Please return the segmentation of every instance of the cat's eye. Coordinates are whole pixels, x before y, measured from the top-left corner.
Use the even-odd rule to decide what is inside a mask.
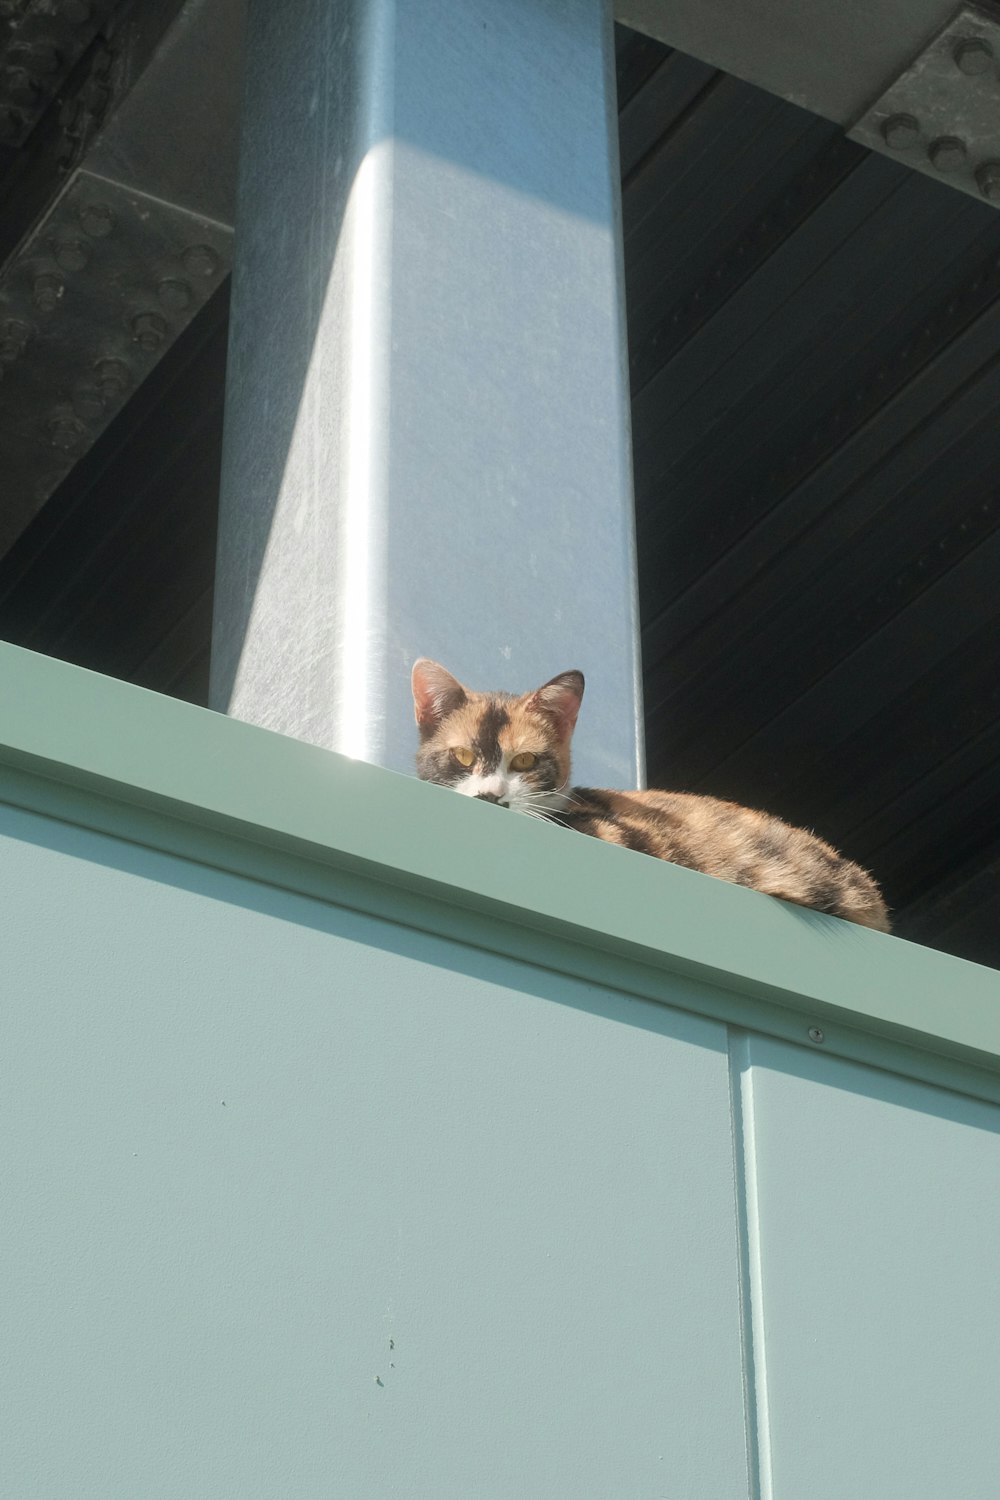
[[[521,752],[512,757],[510,764],[510,769],[514,771],[527,771],[532,769],[537,763],[538,757],[535,753],[529,752]]]
[[[475,755],[471,748],[467,747],[456,747],[451,749],[451,755],[462,767],[467,768],[471,767],[475,760]]]

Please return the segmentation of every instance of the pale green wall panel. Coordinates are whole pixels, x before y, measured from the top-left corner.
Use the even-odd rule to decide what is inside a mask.
[[[720,1024],[34,815],[2,806],[3,1088],[5,1355],[0,1490],[21,1500],[244,1500],[352,1496],[713,1500],[747,1496],[737,1237],[727,1048]]]
[[[755,1336],[764,1500],[943,1500],[996,1500],[1000,1480],[1000,1109],[987,1103],[768,1039],[748,1038],[734,1048],[741,1068],[751,1256],[755,1267]]]

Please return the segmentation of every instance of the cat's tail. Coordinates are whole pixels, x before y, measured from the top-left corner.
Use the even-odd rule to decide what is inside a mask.
[[[830,914],[880,932],[891,933],[891,924],[888,909],[877,884],[871,875],[859,866],[840,856],[822,890],[788,889],[780,879],[762,882],[759,888],[765,893]]]

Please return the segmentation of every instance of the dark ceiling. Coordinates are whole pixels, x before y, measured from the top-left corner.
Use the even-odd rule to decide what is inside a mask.
[[[626,32],[619,35],[619,94],[649,781],[703,791],[759,805],[814,828],[878,874],[904,934],[1000,967],[1000,343],[1000,213],[848,141],[838,127],[658,44]]]
[[[619,31],[618,66],[648,751],[650,783],[702,790],[765,807],[818,831],[879,875],[902,933],[1000,968],[1000,546],[996,472],[1000,461],[1000,213],[848,142],[838,127],[635,34]],[[196,701],[205,702],[228,296],[222,287],[0,563],[0,637]]]

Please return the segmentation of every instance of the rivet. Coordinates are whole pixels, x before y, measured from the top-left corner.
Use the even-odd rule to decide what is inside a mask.
[[[928,148],[928,157],[936,170],[946,172],[958,170],[965,162],[967,155],[967,148],[961,138],[945,136],[932,141]]]
[[[50,312],[56,308],[64,292],[64,283],[60,277],[51,273],[43,273],[35,278],[33,286],[33,299],[35,304],[41,311]]]
[[[967,76],[981,75],[991,70],[994,54],[991,44],[983,38],[969,38],[957,42],[953,52],[953,58],[958,69]]]
[[[11,67],[6,70],[6,87],[9,97],[16,103],[29,106],[35,103],[40,93],[40,87],[36,79],[23,67]]]
[[[894,150],[905,150],[913,146],[919,138],[920,128],[916,118],[908,114],[898,114],[892,116],[882,123],[882,135],[888,146]]]
[[[0,329],[0,362],[12,363],[23,354],[32,333],[30,325],[16,319],[8,319]]]
[[[84,429],[81,423],[69,414],[60,414],[51,418],[48,425],[49,436],[51,445],[59,450],[69,452],[79,447],[84,434]]]
[[[144,312],[135,316],[132,320],[131,327],[134,340],[143,348],[149,351],[155,350],[162,344],[167,331],[165,322],[158,314],[150,312]]]
[[[82,270],[87,265],[88,255],[86,247],[82,242],[75,240],[68,240],[57,243],[54,250],[54,255],[57,263],[63,270],[76,271]]]
[[[73,405],[78,415],[85,419],[94,420],[102,416],[105,408],[105,401],[99,389],[95,386],[82,383],[73,389]]]
[[[161,302],[165,307],[174,310],[182,310],[188,307],[192,299],[191,289],[186,282],[175,279],[165,279],[158,285],[158,295]]]
[[[982,196],[991,202],[1000,203],[1000,161],[993,160],[983,163],[976,172],[976,180]]]
[[[98,360],[95,366],[95,375],[98,387],[106,400],[113,400],[119,397],[128,389],[132,379],[130,370],[123,361],[112,358]]]
[[[825,1034],[821,1028],[815,1026],[808,1028],[808,1037],[811,1042],[818,1045],[824,1043],[825,1039]]]
[[[109,205],[100,202],[83,205],[79,211],[79,218],[84,231],[93,238],[103,238],[111,233],[114,225],[114,214]]]
[[[206,245],[197,245],[188,248],[184,253],[182,258],[185,267],[190,274],[207,277],[214,274],[218,265],[218,257],[215,251]]]

